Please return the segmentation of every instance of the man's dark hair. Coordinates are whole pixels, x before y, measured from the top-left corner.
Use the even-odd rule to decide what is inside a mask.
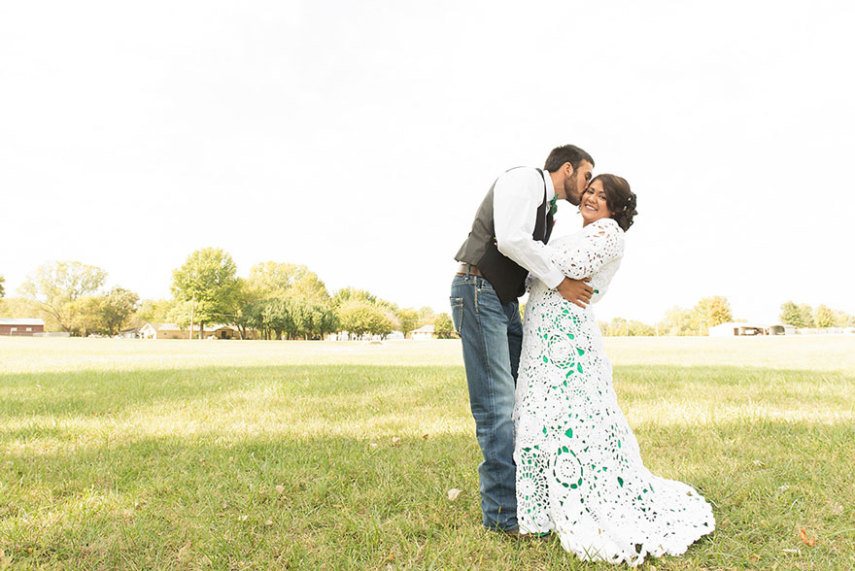
[[[578,168],[583,160],[588,162],[594,167],[594,161],[590,154],[578,147],[573,145],[563,145],[552,150],[546,160],[544,169],[549,172],[557,172],[563,164],[568,162],[573,166],[574,170]]]

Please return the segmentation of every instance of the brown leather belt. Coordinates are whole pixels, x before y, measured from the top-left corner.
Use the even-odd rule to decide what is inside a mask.
[[[461,263],[456,274],[458,276],[473,275],[479,277],[484,277],[477,267],[471,264]]]

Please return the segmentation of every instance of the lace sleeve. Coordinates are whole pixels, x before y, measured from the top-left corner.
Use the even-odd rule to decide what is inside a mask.
[[[604,218],[587,225],[582,231],[582,239],[554,248],[552,252],[552,260],[559,269],[568,277],[575,279],[582,279],[591,276],[607,263],[622,256],[624,244],[623,232],[614,220],[610,218]]]

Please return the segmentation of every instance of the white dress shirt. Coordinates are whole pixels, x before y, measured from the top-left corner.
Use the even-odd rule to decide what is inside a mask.
[[[515,168],[500,176],[494,186],[493,205],[494,227],[498,250],[542,281],[549,288],[556,288],[566,276],[550,261],[550,253],[542,242],[533,239],[538,208],[544,200],[544,179],[546,188],[546,200],[549,201],[555,194],[553,182],[548,172],[544,171],[542,176],[535,168]]]

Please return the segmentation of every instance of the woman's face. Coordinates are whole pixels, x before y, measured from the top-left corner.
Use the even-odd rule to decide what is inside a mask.
[[[586,225],[597,220],[610,217],[611,213],[608,208],[604,189],[600,180],[594,180],[583,193],[580,202],[580,209],[583,220],[583,225]]]

